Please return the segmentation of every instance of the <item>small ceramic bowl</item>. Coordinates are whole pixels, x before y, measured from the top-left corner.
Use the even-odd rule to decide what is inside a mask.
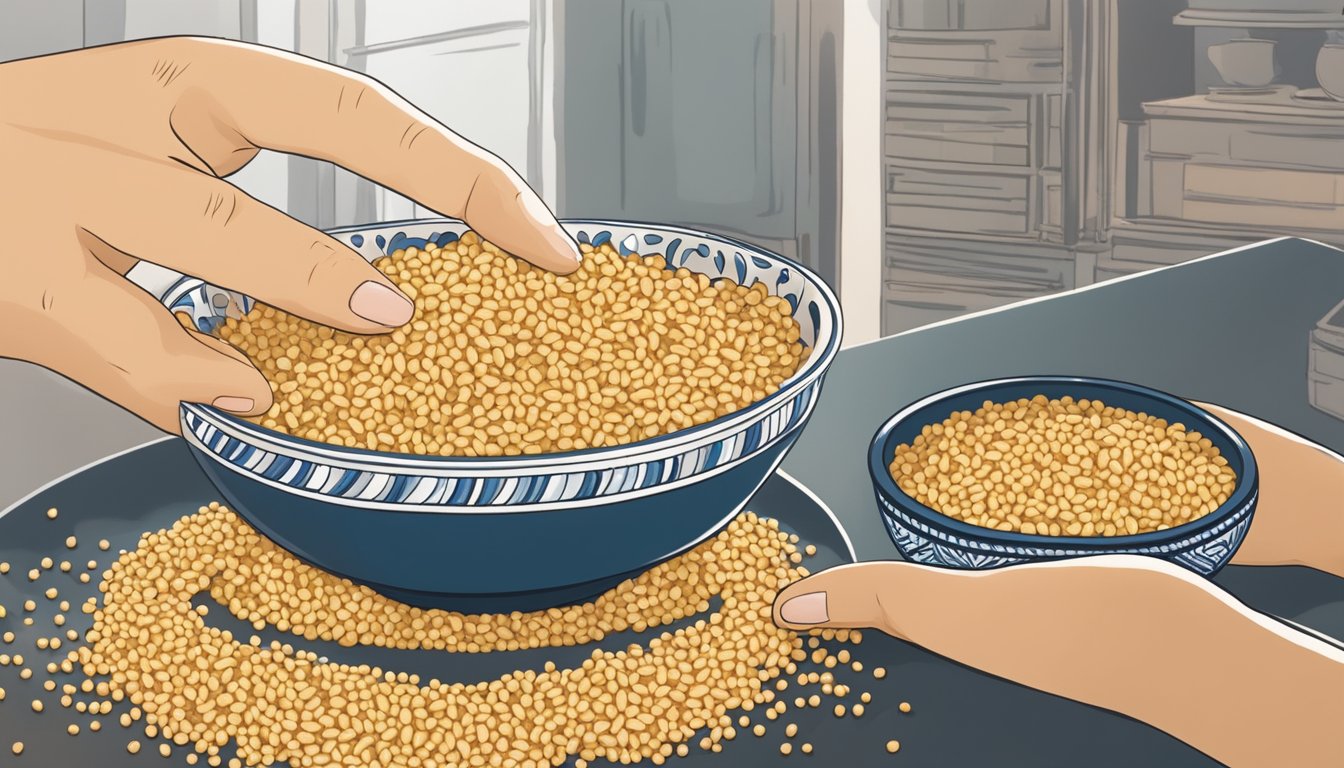
[[[728,238],[671,227],[599,221],[568,221],[564,225],[581,243],[615,243],[622,254],[664,254],[673,267],[749,285],[760,283],[789,302],[809,353],[801,369],[775,392],[751,406],[705,424],[630,444],[557,454],[470,458],[383,453],[293,438],[202,404],[182,404],[181,431],[197,460],[231,506],[273,540],[309,562],[407,602],[464,610],[524,610],[569,603],[591,596],[708,538],[734,517],[780,463],[810,415],[842,334],[838,301],[820,278],[793,262]],[[250,310],[251,299],[152,267],[131,276],[176,312],[189,312],[199,328],[210,333],[230,314]],[[331,233],[371,261],[402,248],[451,243],[467,229],[463,222],[439,219],[343,229]]]
[[[962,569],[986,569],[1021,563],[1100,554],[1138,554],[1159,557],[1211,577],[1231,559],[1249,528],[1258,496],[1257,464],[1246,442],[1226,423],[1193,404],[1150,388],[1106,379],[1054,376],[1035,376],[978,382],[937,393],[905,407],[881,426],[870,445],[869,466],[883,522],[901,554],[910,561]],[[1236,472],[1237,481],[1231,496],[1217,510],[1193,522],[1161,531],[1114,537],[1044,536],[994,530],[966,523],[941,514],[901,491],[888,470],[897,446],[911,442],[926,425],[942,422],[954,412],[979,409],[985,401],[1004,402],[1038,395],[1092,399],[1186,425],[1211,440]]]
[[[1317,56],[1316,73],[1318,83],[1324,92],[1332,98],[1338,101],[1344,101],[1344,43],[1329,43],[1322,46]]]
[[[1257,88],[1271,84],[1276,76],[1274,57],[1276,42],[1271,40],[1243,38],[1210,45],[1207,50],[1207,55],[1221,77],[1228,85],[1246,88]]]

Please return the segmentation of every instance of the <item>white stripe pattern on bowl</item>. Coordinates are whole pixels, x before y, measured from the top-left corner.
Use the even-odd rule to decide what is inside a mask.
[[[585,499],[618,500],[698,481],[765,451],[805,422],[813,409],[824,371],[838,347],[842,323],[836,298],[824,283],[794,264],[728,239],[683,229],[617,222],[570,222],[565,224],[582,244],[615,243],[622,255],[663,253],[670,269],[684,268],[714,279],[724,278],[748,286],[763,282],[770,294],[786,299],[800,330],[800,341],[810,353],[799,370],[766,399],[709,423],[619,447],[544,456],[513,456],[484,459],[390,454],[299,440],[194,404],[184,404],[180,412],[184,437],[227,469],[296,494],[346,503],[358,501],[382,508],[464,509],[478,506],[492,511],[576,503]],[[438,220],[394,223],[331,233],[372,261],[401,248],[451,245],[466,229],[462,221]],[[210,332],[225,318],[250,309],[249,298],[186,278],[158,296],[174,310],[188,312],[201,330]]]
[[[557,474],[490,476],[486,467],[470,476],[436,477],[363,469],[333,467],[305,458],[277,454],[245,443],[218,429],[190,409],[183,412],[184,436],[200,449],[205,450],[232,469],[279,486],[316,492],[320,496],[420,506],[517,506],[623,496],[638,491],[688,479],[750,459],[765,450],[807,418],[815,402],[819,382],[803,389],[796,397],[763,414],[743,430],[672,457],[626,465]]]

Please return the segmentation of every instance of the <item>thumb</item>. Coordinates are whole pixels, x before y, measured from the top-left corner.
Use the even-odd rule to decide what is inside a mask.
[[[179,433],[179,404],[184,401],[210,404],[233,413],[250,416],[267,411],[273,399],[267,380],[237,350],[227,350],[214,340],[205,340],[185,329],[176,318],[144,292],[99,264],[74,285],[68,286],[39,326],[45,331],[47,352],[39,362],[74,380],[168,432]]]
[[[892,623],[887,611],[894,608],[892,597],[899,593],[904,572],[913,566],[898,562],[873,562],[837,566],[791,584],[778,595],[774,604],[773,617],[776,624],[787,629],[803,630],[820,627],[839,628],[874,628],[890,632]],[[884,602],[884,594],[890,597]]]

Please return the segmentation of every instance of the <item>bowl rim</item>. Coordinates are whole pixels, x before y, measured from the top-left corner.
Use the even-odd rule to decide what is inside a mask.
[[[1183,544],[1197,545],[1200,534],[1219,526],[1230,517],[1239,514],[1258,493],[1258,469],[1254,455],[1245,441],[1231,426],[1213,414],[1186,400],[1152,388],[1118,380],[1085,376],[1053,375],[1034,375],[989,379],[953,387],[926,396],[906,406],[882,423],[870,442],[868,454],[868,469],[877,492],[895,507],[933,529],[978,543],[1009,547],[1022,555],[1024,549],[1071,549],[1091,551],[1129,550]],[[1154,400],[1187,413],[1197,422],[1205,422],[1231,442],[1243,466],[1231,495],[1214,511],[1195,521],[1163,530],[1120,536],[1056,536],[997,531],[956,520],[921,503],[901,490],[887,470],[888,459],[886,445],[896,427],[918,410],[963,394],[1000,386],[1029,383],[1072,384],[1103,387]],[[893,514],[882,507],[881,515]]]
[[[729,432],[762,413],[788,403],[823,376],[839,350],[843,332],[843,318],[838,299],[829,285],[810,269],[789,258],[735,238],[693,228],[639,221],[583,218],[558,219],[562,225],[612,226],[645,229],[718,241],[774,261],[800,274],[807,286],[820,296],[819,303],[829,315],[833,328],[822,347],[814,346],[805,366],[784,381],[778,389],[753,404],[703,424],[625,444],[558,453],[468,457],[387,452],[341,446],[295,437],[260,426],[206,404],[182,402],[180,411],[188,411],[216,428],[224,429],[236,439],[252,445],[264,443],[269,450],[291,457],[296,453],[337,462],[398,469],[475,470],[486,468],[497,470],[541,469],[554,471],[574,465],[602,464],[604,458],[636,458],[646,453],[684,449],[723,432]],[[345,226],[324,230],[327,234],[340,235],[404,226],[450,225],[471,226],[463,220],[449,217],[433,217]],[[207,281],[191,278],[201,285]],[[212,450],[210,456],[220,459]]]

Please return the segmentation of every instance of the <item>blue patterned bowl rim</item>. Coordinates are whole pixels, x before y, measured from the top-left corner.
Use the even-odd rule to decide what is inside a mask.
[[[839,350],[844,327],[838,299],[828,285],[811,270],[793,260],[725,235],[676,226],[646,222],[597,219],[560,219],[565,227],[607,227],[652,230],[662,234],[711,240],[781,265],[800,276],[810,297],[819,299],[822,317],[830,323],[830,332],[823,338],[817,338],[805,365],[771,394],[747,407],[706,423],[632,443],[558,453],[487,457],[434,456],[375,451],[312,441],[271,430],[205,404],[182,402],[181,409],[232,433],[265,444],[274,450],[290,449],[332,460],[340,464],[415,469],[478,471],[482,470],[569,469],[575,464],[608,464],[613,460],[631,460],[649,453],[684,448],[735,428],[763,412],[776,407],[804,392],[809,385],[821,379]],[[467,222],[449,217],[392,221],[334,228],[325,231],[333,236],[350,235],[394,228],[435,226],[468,227]],[[205,282],[195,278],[187,278],[172,289],[171,296],[180,296]]]
[[[1015,548],[1077,549],[1092,552],[1162,546],[1196,541],[1207,531],[1217,527],[1230,516],[1239,514],[1258,492],[1258,470],[1254,456],[1244,439],[1229,425],[1209,412],[1187,401],[1148,387],[1110,379],[1076,376],[1028,376],[985,380],[952,388],[930,395],[903,408],[882,424],[870,442],[868,466],[875,488],[891,504],[929,527],[963,537]],[[1213,512],[1193,522],[1163,530],[1123,536],[1098,537],[1037,535],[993,530],[956,520],[921,503],[901,490],[889,473],[887,468],[896,446],[890,445],[892,433],[913,414],[927,407],[964,394],[1004,386],[1030,383],[1045,384],[1074,384],[1108,388],[1158,402],[1186,413],[1201,432],[1216,430],[1231,443],[1242,463],[1235,488],[1229,498]]]

